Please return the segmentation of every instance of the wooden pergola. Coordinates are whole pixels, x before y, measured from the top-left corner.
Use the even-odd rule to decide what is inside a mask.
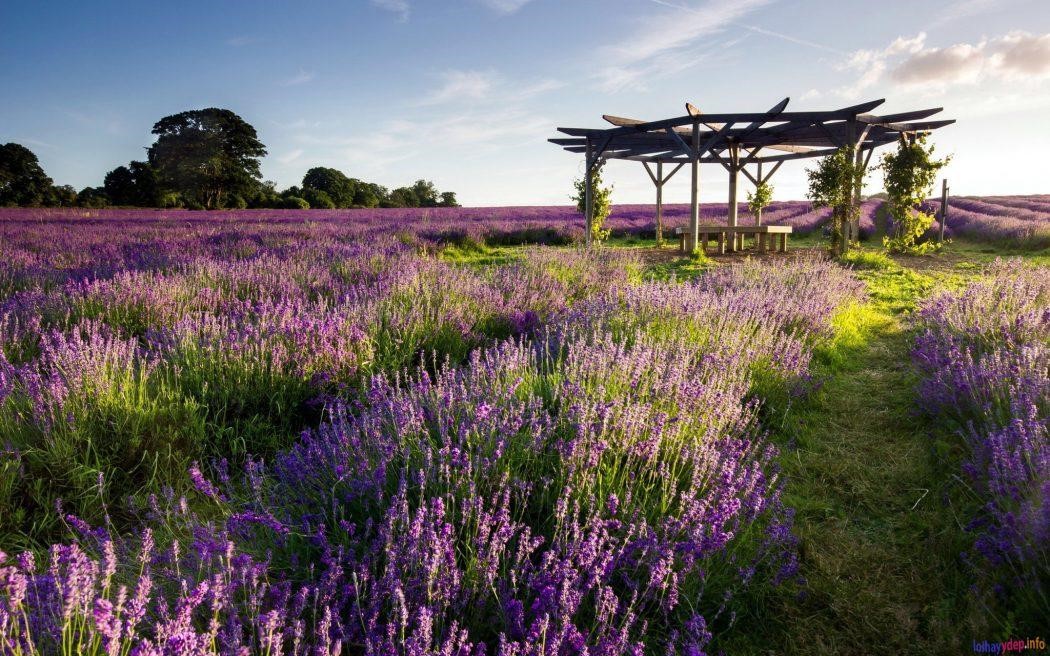
[[[603,119],[615,126],[611,128],[557,128],[566,136],[548,140],[568,151],[585,155],[587,243],[592,241],[593,207],[592,170],[606,161],[614,159],[641,162],[656,187],[656,222],[659,230],[662,225],[663,186],[687,163],[691,168],[691,213],[686,245],[689,252],[697,247],[699,231],[700,164],[719,164],[729,172],[729,197],[727,225],[734,228],[738,225],[738,179],[740,172],[756,186],[769,180],[785,161],[826,156],[845,146],[855,152],[856,162],[866,170],[875,148],[920,135],[953,123],[955,120],[924,120],[940,112],[942,107],[879,116],[869,112],[886,102],[882,99],[830,111],[786,112],[789,99],[785,98],[765,113],[703,113],[687,102],[687,115],[655,121],[647,121],[604,115]],[[854,191],[854,202],[859,203],[861,191],[859,183]],[[853,224],[845,238],[855,238],[857,226]],[[671,169],[665,176],[665,164]]]

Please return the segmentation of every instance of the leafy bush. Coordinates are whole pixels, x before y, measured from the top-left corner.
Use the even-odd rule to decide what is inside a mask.
[[[288,196],[280,199],[278,206],[279,209],[294,209],[303,210],[310,209],[310,205],[308,201],[300,197],[294,196]]]

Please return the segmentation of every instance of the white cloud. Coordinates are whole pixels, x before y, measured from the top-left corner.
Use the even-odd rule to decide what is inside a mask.
[[[837,89],[838,94],[852,99],[863,91],[882,83],[893,83],[906,86],[919,86],[944,87],[961,84],[972,84],[993,81],[1032,81],[1050,77],[1050,34],[1034,35],[1022,32],[1015,32],[993,39],[986,39],[974,44],[960,43],[944,47],[926,47],[926,33],[921,32],[913,37],[899,37],[882,50],[859,50],[852,52],[840,69],[859,71],[860,75],[853,83]]]
[[[1017,32],[1008,35],[1000,40],[997,49],[995,64],[999,71],[1009,76],[1015,75],[1040,78],[1050,74],[1050,34],[1035,36],[1025,33]]]
[[[293,86],[305,84],[315,79],[317,75],[315,72],[310,71],[300,70],[296,75],[283,81],[282,86]]]
[[[411,8],[407,0],[371,0],[372,4],[379,8],[396,14],[401,22],[405,22],[409,19]]]
[[[511,14],[516,12],[532,0],[480,0],[481,3],[497,12],[505,14]]]
[[[493,87],[496,75],[490,71],[473,71],[451,70],[443,74],[444,81],[441,87],[433,91],[418,102],[419,105],[437,105],[459,100],[480,100],[485,98]]]
[[[931,48],[915,53],[897,65],[891,72],[891,79],[906,84],[923,84],[932,83],[941,85],[955,83],[972,83],[977,81],[985,65],[985,43],[976,45],[958,44],[943,48]]]

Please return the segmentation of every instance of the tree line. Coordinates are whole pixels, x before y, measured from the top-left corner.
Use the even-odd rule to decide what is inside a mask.
[[[455,192],[440,192],[431,181],[420,179],[411,185],[392,189],[348,176],[335,168],[313,167],[305,173],[301,184],[279,191],[273,182],[262,180],[260,162],[267,152],[254,127],[229,109],[212,108],[188,111],[164,117],[153,126],[154,142],[148,149],[146,161],[133,161],[108,171],[101,186],[77,190],[69,185],[55,185],[31,150],[17,143],[0,144],[0,206],[89,207],[128,206],[166,208],[216,209],[272,208],[283,209],[327,209],[393,207],[457,207]]]

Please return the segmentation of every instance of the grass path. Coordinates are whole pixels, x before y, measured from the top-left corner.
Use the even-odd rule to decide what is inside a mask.
[[[796,531],[799,536],[802,573],[809,583],[803,596],[763,600],[753,621],[756,628],[737,649],[730,647],[726,653],[797,654],[927,654],[962,653],[975,633],[961,618],[967,617],[965,585],[958,562],[960,532],[951,502],[953,478],[942,457],[934,457],[929,425],[915,414],[914,388],[916,380],[909,356],[912,341],[907,314],[918,300],[932,289],[932,278],[899,268],[865,275],[874,301],[847,309],[837,317],[837,338],[816,354],[815,373],[824,385],[800,406],[793,409],[782,432],[787,505],[797,509]]]

